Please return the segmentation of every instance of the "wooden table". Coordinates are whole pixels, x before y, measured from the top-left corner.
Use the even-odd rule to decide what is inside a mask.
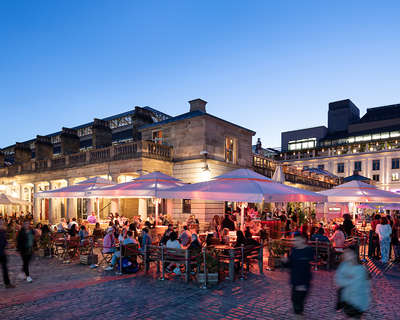
[[[261,224],[270,228],[270,237],[273,239],[277,239],[281,238],[283,234],[280,233],[281,230],[280,229],[281,221],[279,220],[269,220],[265,221],[260,221]]]

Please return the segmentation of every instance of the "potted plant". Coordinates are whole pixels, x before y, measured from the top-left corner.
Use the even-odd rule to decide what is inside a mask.
[[[282,259],[282,258],[287,252],[286,246],[287,248],[287,246],[284,240],[277,240],[272,242],[271,251],[271,259],[272,257],[271,265],[273,265],[275,269],[276,268],[280,268],[284,267],[284,263]]]
[[[47,236],[40,237],[40,238],[37,244],[38,246],[38,255],[41,257],[45,257],[50,255],[49,252],[49,235],[45,235]],[[51,248],[51,255],[53,255],[53,248]]]
[[[220,269],[219,253],[213,248],[206,251],[205,260],[206,268],[207,284],[217,285],[219,280],[219,267]],[[205,281],[204,266],[204,258],[203,253],[197,257],[197,278],[198,284],[202,285]],[[199,251],[194,255],[197,255],[201,252]]]

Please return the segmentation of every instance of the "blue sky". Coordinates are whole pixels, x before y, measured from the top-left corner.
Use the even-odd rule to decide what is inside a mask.
[[[198,98],[208,101],[207,112],[256,131],[255,141],[260,136],[264,147],[280,147],[280,133],[285,131],[326,124],[328,102],[350,98],[365,114],[366,108],[399,103],[400,37],[400,1],[274,1],[204,1],[100,1],[38,1],[1,0],[0,5],[0,149],[18,142],[59,131],[64,127],[71,127],[133,109],[137,106],[150,106],[171,115],[177,115],[188,111],[189,107],[187,101]]]

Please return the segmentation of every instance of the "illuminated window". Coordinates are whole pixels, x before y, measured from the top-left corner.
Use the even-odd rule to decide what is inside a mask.
[[[392,181],[399,181],[399,173],[392,173]]]
[[[373,160],[372,165],[372,170],[380,170],[380,160]]]
[[[344,163],[338,163],[338,167],[337,172],[340,173],[344,173]]]
[[[234,163],[235,159],[234,151],[235,145],[235,140],[229,137],[227,137],[226,140],[226,161],[232,163]]]
[[[161,145],[162,143],[162,130],[158,130],[160,131],[153,131],[152,134],[152,140],[153,142]]]

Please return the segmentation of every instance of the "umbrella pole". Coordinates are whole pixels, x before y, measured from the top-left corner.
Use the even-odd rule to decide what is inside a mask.
[[[155,206],[156,206],[155,211],[155,216],[156,214],[155,221],[155,226],[159,225],[158,224],[158,216],[159,214],[158,201],[156,201]]]
[[[98,219],[98,221],[100,221],[99,216],[99,212],[100,214],[99,209],[99,202],[98,200],[97,205]]]
[[[241,229],[243,233],[244,230],[244,210],[245,208],[243,204],[241,207]]]

